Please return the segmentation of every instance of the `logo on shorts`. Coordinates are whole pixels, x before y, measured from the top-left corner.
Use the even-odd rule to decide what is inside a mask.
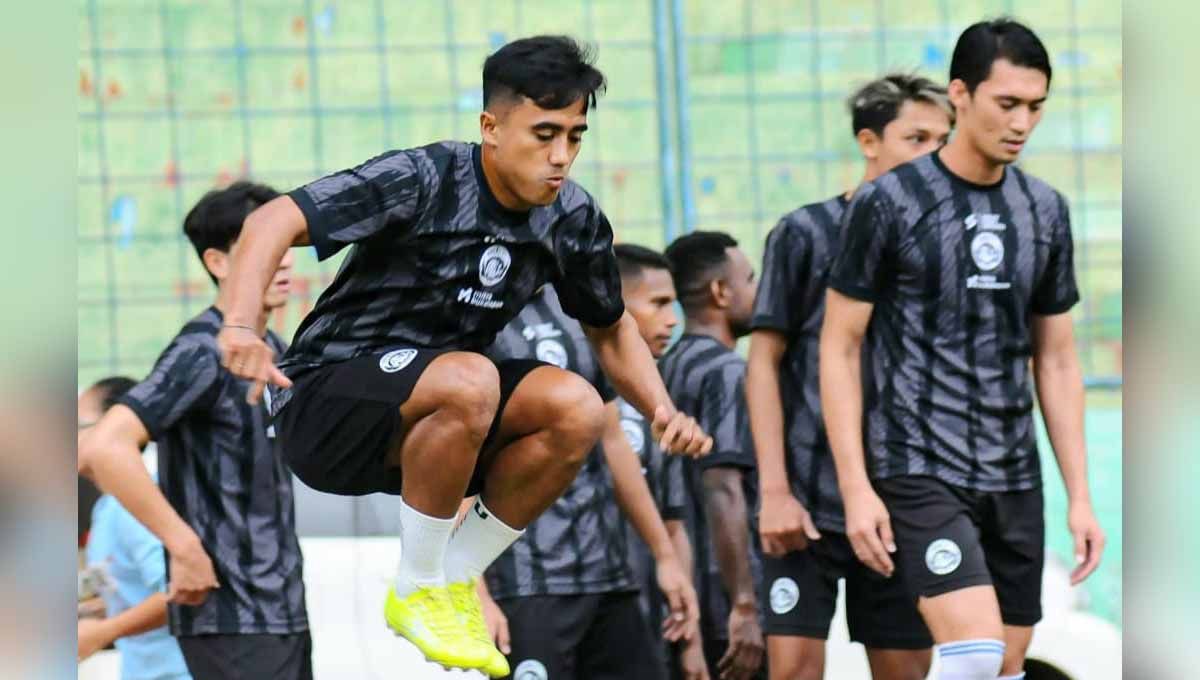
[[[981,231],[975,235],[970,244],[971,255],[978,268],[982,271],[990,271],[996,269],[1003,260],[1004,252],[1004,245],[1000,238],[994,233],[990,231]]]
[[[395,373],[407,367],[417,355],[417,349],[402,349],[388,352],[382,356],[379,362],[379,366],[382,371],[386,373]]]
[[[772,611],[777,614],[784,614],[792,610],[798,604],[799,592],[798,585],[793,579],[786,577],[780,577],[773,582],[769,595],[770,603]]]
[[[486,287],[494,286],[502,281],[506,275],[511,265],[511,256],[507,248],[502,245],[493,245],[485,250],[480,261],[480,280],[482,285]]]
[[[928,569],[935,575],[946,575],[956,570],[962,562],[962,554],[958,545],[951,539],[935,539],[928,547],[925,554],[925,561]]]
[[[640,424],[632,420],[625,419],[621,419],[620,424],[623,431],[632,449],[635,453],[642,454],[645,444],[645,435]]]
[[[555,340],[551,339],[546,339],[538,342],[535,349],[536,358],[552,365],[565,369],[568,363],[568,356],[566,350],[562,344]]]
[[[548,672],[545,666],[539,661],[532,659],[526,659],[519,663],[513,672],[512,676],[513,680],[548,680]]]

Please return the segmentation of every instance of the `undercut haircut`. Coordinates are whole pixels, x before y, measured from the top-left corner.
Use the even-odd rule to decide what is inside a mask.
[[[892,73],[866,84],[853,93],[846,102],[851,116],[853,134],[857,135],[861,130],[869,129],[882,139],[885,126],[897,118],[904,103],[910,101],[932,104],[946,112],[953,125],[954,111],[947,95],[947,88],[931,80],[914,74]]]
[[[585,110],[596,108],[597,94],[606,91],[606,78],[593,64],[596,53],[591,46],[582,45],[569,36],[540,35],[510,42],[488,57],[483,64],[483,103],[486,110],[501,101],[515,101],[526,96],[542,109],[552,110],[564,108],[583,98]]]
[[[966,29],[959,37],[952,56],[949,76],[951,80],[959,79],[963,81],[968,91],[973,94],[978,85],[990,76],[993,63],[997,60],[1004,59],[1016,66],[1035,69],[1046,75],[1048,86],[1052,76],[1052,70],[1048,53],[1043,43],[1033,31],[1026,26],[1008,17],[1002,17],[976,23]]]
[[[737,247],[739,243],[727,233],[712,231],[695,231],[678,238],[668,246],[664,253],[670,264],[678,298],[684,309],[689,311],[703,307],[710,282],[723,276],[729,261],[727,249]]]
[[[620,278],[624,281],[635,281],[641,278],[646,269],[656,269],[671,272],[671,264],[663,254],[649,248],[640,245],[624,243],[615,245],[613,249],[617,262]]]
[[[203,254],[209,247],[227,253],[239,237],[246,217],[257,208],[280,195],[278,191],[266,185],[240,180],[223,189],[212,190],[205,194],[188,213],[184,221],[183,230],[203,263]],[[209,276],[215,284],[218,280],[210,272]]]

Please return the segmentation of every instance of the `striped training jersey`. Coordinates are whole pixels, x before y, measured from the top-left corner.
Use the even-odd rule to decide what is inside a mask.
[[[212,306],[187,323],[158,358],[149,376],[117,401],[133,410],[157,445],[159,485],[172,507],[197,533],[214,566],[219,585],[200,606],[169,605],[169,623],[172,634],[182,636],[209,634],[284,634],[308,630],[300,548],[295,530],[292,478],[268,434],[268,419],[265,404],[249,405],[245,398],[249,385],[223,369],[215,338],[222,325],[221,312]],[[287,346],[270,330],[265,339],[274,351],[281,354]]]
[[[728,639],[729,598],[722,583],[704,501],[703,471],[717,467],[732,467],[743,471],[743,491],[747,504],[751,570],[755,585],[761,582],[761,553],[755,517],[758,500],[757,468],[744,393],[745,360],[734,351],[710,336],[685,333],[660,361],[660,370],[667,389],[677,409],[692,416],[715,441],[711,453],[703,458],[683,460],[686,495],[685,520],[693,545],[695,560],[694,584],[700,601],[702,634],[708,639]]]
[[[870,472],[876,478],[927,474],[953,485],[985,492],[1025,490],[1040,486],[1041,476],[1032,411],[1031,370],[1033,316],[1066,313],[1079,299],[1073,264],[1073,247],[1067,202],[1055,189],[1011,165],[999,182],[988,186],[973,184],[953,174],[934,153],[904,164],[858,189],[843,219],[841,247],[831,275],[831,287],[847,296],[875,303],[865,342],[864,397],[865,440]]]
[[[792,491],[811,514],[815,524],[821,529],[844,532],[845,519],[835,469],[822,418],[817,360],[829,270],[838,244],[839,223],[848,201],[841,195],[822,202],[806,205],[785,215],[768,235],[764,251],[763,270],[756,296],[752,328],[778,331],[784,335],[787,343],[780,367],[780,393],[783,404],[785,465]]]
[[[578,475],[559,499],[525,528],[525,533],[484,572],[489,591],[494,599],[539,595],[573,595],[635,590],[628,563],[624,521],[616,502],[612,476],[599,443],[592,449]],[[535,358],[576,373],[593,385],[606,403],[615,397],[579,324],[563,311],[554,287],[547,286],[501,332],[486,353],[494,360]]]

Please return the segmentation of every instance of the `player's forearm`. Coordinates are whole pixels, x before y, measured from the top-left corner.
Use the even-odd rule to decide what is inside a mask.
[[[106,640],[110,643],[119,639],[136,635],[160,628],[166,625],[168,620],[168,597],[163,593],[154,593],[143,601],[113,617],[106,619],[104,623]]]
[[[693,578],[694,560],[692,546],[683,520],[673,519],[664,521],[665,526],[673,544],[682,569],[689,579]]]
[[[85,435],[80,437],[79,448],[80,472],[91,479],[99,489],[115,497],[134,517],[163,542],[169,551],[173,551],[185,543],[197,540],[195,533],[183,520],[170,504],[146,469],[137,446],[131,443],[98,440]]]
[[[656,364],[632,317],[626,312],[619,321],[609,328],[584,327],[601,366],[616,392],[647,418],[653,420],[655,408],[665,405],[673,415],[675,408],[663,383]]]
[[[749,559],[750,541],[746,503],[741,484],[741,471],[730,468],[714,468],[703,472],[704,501],[710,530],[722,583],[733,604],[755,604],[756,599]]]
[[[863,396],[861,384],[861,340],[850,338],[826,328],[821,337],[819,355],[819,373],[821,402],[824,422],[835,465],[839,488],[845,497],[869,485],[862,441]]]
[[[231,261],[229,275],[221,289],[221,305],[225,312],[225,323],[254,326],[263,312],[263,297],[289,247],[307,244],[307,225],[303,215],[292,199],[286,196],[281,196],[263,205],[250,214],[246,219]]]
[[[757,331],[752,337],[746,377],[746,395],[762,493],[790,493],[785,465],[783,441],[784,433],[784,417],[780,389],[779,356],[762,342]]]
[[[1084,407],[1085,398],[1080,365],[1073,348],[1052,356],[1036,357],[1034,363],[1035,382],[1040,406],[1053,450],[1061,472],[1070,503],[1090,502],[1086,465],[1086,449],[1084,433]]]
[[[656,560],[674,555],[674,547],[641,471],[641,465],[637,455],[631,448],[620,425],[615,403],[610,403],[607,408],[609,418],[602,440],[604,454],[612,475],[617,504],[650,549]]]

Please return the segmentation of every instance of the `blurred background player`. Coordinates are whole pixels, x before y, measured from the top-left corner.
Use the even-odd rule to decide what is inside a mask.
[[[660,370],[673,398],[694,412],[715,441],[712,454],[702,459],[684,462],[689,498],[686,521],[696,549],[696,583],[701,602],[701,625],[705,655],[711,676],[732,680],[763,676],[764,645],[756,590],[761,576],[761,553],[752,510],[757,507],[757,473],[744,390],[745,360],[734,350],[737,339],[749,333],[756,286],[755,271],[735,239],[724,233],[697,231],[674,240],[664,253],[670,263],[674,282],[686,319],[683,335],[660,361]]]
[[[639,331],[654,357],[659,360],[666,351],[679,320],[675,310],[676,296],[669,263],[661,253],[636,244],[617,244],[614,248],[622,283],[622,295],[627,311],[637,323]],[[639,455],[644,476],[688,578],[693,578],[694,561],[684,519],[687,492],[684,486],[683,460],[676,456],[666,456],[654,440],[647,420],[625,401],[618,398],[621,425],[634,451]],[[629,561],[639,584],[641,605],[647,620],[654,624],[666,618],[667,610],[656,583],[656,565],[652,552],[628,522]],[[697,634],[686,640],[658,645],[673,676],[678,675],[688,680],[708,678],[701,637]]]
[[[853,191],[787,213],[768,236],[754,314],[746,383],[762,493],[759,527],[764,553],[763,596],[769,661],[772,680],[824,677],[825,642],[836,605],[839,578],[846,581],[847,617],[851,640],[864,644],[875,680],[919,680],[928,674],[932,641],[904,585],[895,579],[883,579],[857,560],[847,539],[835,470],[821,418],[817,358],[829,265],[836,252],[840,221]],[[852,129],[865,163],[863,184],[946,143],[952,124],[952,112],[944,87],[920,77],[893,73],[862,86],[848,100]]]
[[[120,654],[120,680],[189,680],[190,676],[178,644],[167,629],[168,603],[166,592],[166,566],[161,542],[122,507],[113,496],[103,495],[94,503],[86,552],[87,567],[102,569],[107,589],[102,592],[106,611],[101,619],[87,618],[79,620],[77,633],[78,657],[81,661],[113,643]],[[78,424],[80,431],[93,427],[124,393],[137,384],[134,379],[119,376],[102,379],[83,392],[78,399]],[[147,461],[147,467],[155,468],[157,461]]]
[[[1041,473],[1034,420],[1031,376],[1068,495],[1068,527],[1074,539],[1077,565],[1071,580],[1077,584],[1097,567],[1105,540],[1092,508],[1087,479],[1083,423],[1084,393],[1070,310],[1078,300],[1067,201],[1055,189],[1013,165],[1041,118],[1051,78],[1049,55],[1035,33],[1013,20],[999,19],[972,24],[959,38],[951,60],[948,93],[956,113],[956,133],[943,149],[899,167],[860,188],[845,212],[840,249],[832,267],[819,355],[821,402],[845,507],[847,535],[858,558],[879,573],[905,582],[937,643],[941,679],[1023,678],[1024,657],[1040,614],[1045,538]]]
[[[198,680],[260,679],[311,679],[311,650],[300,549],[295,528],[291,477],[269,436],[266,408],[245,402],[247,384],[222,368],[216,342],[227,309],[219,301],[186,323],[159,357],[148,377],[123,395],[96,425],[79,434],[79,467],[163,542],[169,555],[170,629],[178,640],[191,675]],[[206,194],[187,215],[183,229],[220,293],[227,286],[231,256],[239,248],[243,221],[251,211],[280,195],[268,186],[242,181]],[[267,327],[268,315],[288,302],[292,257],[287,254],[273,271],[256,316],[251,319],[253,335],[281,352],[285,343]],[[159,450],[159,485],[146,472],[138,451],[153,439]]]
[[[623,513],[637,529],[641,541],[651,546],[657,576],[650,586],[669,602],[668,637],[673,640],[693,633],[699,619],[695,592],[658,514],[636,457],[622,429],[615,398],[579,324],[563,312],[553,286],[546,286],[499,335],[487,353],[496,360],[526,360],[540,366],[530,373],[530,381],[549,371],[572,370],[593,385],[606,403],[605,430],[600,443],[584,455],[579,472],[561,497],[529,525],[523,535],[485,571],[486,586],[480,589],[495,634],[507,633],[512,646],[509,655],[514,677],[666,679],[661,647],[663,620],[647,620],[639,607],[638,586],[630,569]]]

